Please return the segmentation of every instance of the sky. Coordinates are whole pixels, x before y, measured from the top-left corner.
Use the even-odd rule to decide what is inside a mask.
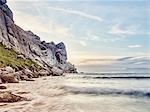
[[[61,0],[57,1],[51,0],[7,0],[9,6],[14,14],[14,20],[16,24],[20,26],[25,30],[30,30],[41,37],[41,40],[45,40],[48,42],[54,41],[56,43],[63,41],[66,46],[68,54],[68,61],[72,62],[77,67],[79,71],[98,72],[105,68],[106,70],[117,69],[121,70],[124,69],[132,69],[130,68],[138,69],[149,68],[150,60],[150,10],[150,2],[147,0],[90,0],[69,0],[65,1]]]

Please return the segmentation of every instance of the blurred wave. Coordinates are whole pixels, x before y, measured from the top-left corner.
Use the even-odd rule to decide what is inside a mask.
[[[141,91],[129,89],[127,90],[116,89],[106,88],[93,88],[83,87],[85,88],[76,87],[66,86],[65,89],[70,92],[74,94],[84,94],[99,95],[124,95],[138,97],[145,97],[150,98],[150,91]]]

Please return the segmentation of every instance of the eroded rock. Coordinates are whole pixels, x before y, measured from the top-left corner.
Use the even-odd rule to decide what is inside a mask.
[[[6,86],[0,85],[0,89],[7,89],[7,87]]]
[[[5,0],[0,0],[0,7],[3,12],[9,17],[13,20],[13,14],[9,7],[6,5],[7,1]]]
[[[23,80],[28,80],[29,79],[28,76],[24,75],[20,75],[20,79]]]
[[[18,77],[17,75],[13,73],[8,73],[10,74],[2,74],[0,77],[3,83],[19,83],[19,78],[18,80],[19,75]]]
[[[12,67],[8,66],[4,68],[4,72],[5,71],[9,73],[14,73],[15,71]]]
[[[7,3],[7,0],[0,0],[0,4],[2,5]]]
[[[12,67],[8,66],[4,68],[0,68],[0,74],[3,74],[14,73],[15,71]]]
[[[25,58],[23,57],[28,58],[34,61],[42,67],[44,68],[45,67],[51,71],[51,68],[55,67],[60,68],[61,71],[65,72],[65,71],[69,72],[69,70],[71,70],[68,65],[69,65],[67,61],[67,54],[65,44],[62,42],[58,44],[53,43],[55,42],[50,42],[48,43],[44,41],[41,41],[39,36],[30,31],[25,31],[14,23],[13,18],[13,14],[12,12],[6,4],[6,0],[0,0],[0,42],[6,46],[8,48],[12,48],[22,55],[19,55],[18,58],[20,58],[24,59]],[[54,71],[56,71],[55,69]]]
[[[17,58],[24,59],[25,61],[26,58],[22,55],[18,55]]]
[[[22,71],[23,73],[23,75],[25,75],[29,78],[33,78],[34,76],[33,77],[33,72],[27,68]]]
[[[42,69],[43,70],[38,71],[39,76],[49,76],[53,74],[50,72],[50,71]]]
[[[58,76],[63,75],[63,70],[60,69],[56,67],[54,67],[50,70],[52,71],[54,76]]]
[[[28,99],[23,97],[22,97],[18,95],[12,94],[11,92],[7,91],[2,91],[4,92],[0,91],[0,102],[3,103],[11,103],[21,101],[25,101]]]

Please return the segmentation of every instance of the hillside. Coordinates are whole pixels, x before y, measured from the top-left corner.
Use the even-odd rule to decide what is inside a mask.
[[[44,41],[41,41],[39,36],[30,31],[25,31],[14,23],[13,17],[13,13],[12,12],[7,5],[7,1],[5,0],[0,0],[0,42],[2,43],[0,49],[1,47],[0,55],[1,61],[0,65],[1,67],[9,65],[15,68],[18,67],[23,67],[27,66],[30,67],[33,63],[35,64],[36,63],[40,66],[49,70],[50,70],[54,67],[63,72],[76,72],[76,68],[72,64],[67,61],[67,53],[65,45],[63,42],[56,44],[54,42],[50,42],[48,43]],[[17,53],[18,53],[23,55],[25,60],[17,58]],[[4,49],[6,48],[10,48],[8,49]]]
[[[39,66],[34,62],[30,59],[24,59],[23,55],[22,55],[18,53],[12,49],[5,48],[5,46],[0,43],[0,67],[3,67],[10,66],[15,69],[18,70],[24,68],[31,68],[33,65],[37,67],[37,68],[39,67],[41,66]]]

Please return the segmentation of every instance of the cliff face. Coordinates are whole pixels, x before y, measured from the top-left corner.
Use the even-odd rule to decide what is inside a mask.
[[[41,67],[54,71],[58,70],[62,72],[76,72],[76,68],[71,63],[67,62],[67,54],[65,46],[63,42],[56,44],[54,42],[46,43],[45,41],[41,41],[39,36],[36,35],[30,31],[25,31],[14,23],[13,17],[13,13],[12,12],[6,4],[6,0],[0,0],[0,42],[8,48],[9,48],[13,49],[19,53],[24,55],[24,58],[33,60],[34,61],[40,65]]]

